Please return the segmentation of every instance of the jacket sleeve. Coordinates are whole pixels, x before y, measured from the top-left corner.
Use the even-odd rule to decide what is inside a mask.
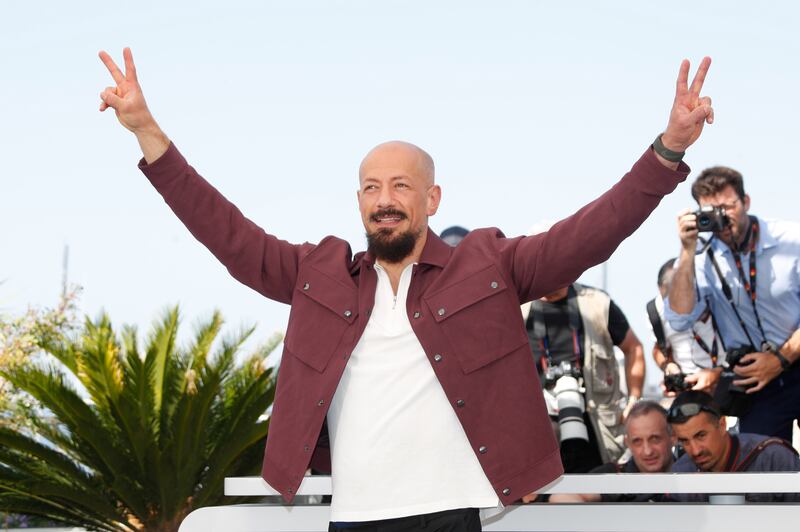
[[[635,231],[657,206],[663,197],[674,190],[688,175],[690,168],[682,162],[677,170],[671,170],[660,163],[649,147],[627,174],[608,191],[567,218],[557,223],[547,232],[531,236],[501,240],[501,254],[511,272],[517,289],[520,302],[530,301],[571,284],[586,270],[607,260],[622,241]]]
[[[294,245],[268,234],[245,216],[219,192],[206,181],[191,167],[172,143],[167,151],[157,160],[147,165],[143,158],[139,163],[139,167],[166,202],[195,238],[208,248],[236,279],[271,299],[289,304],[296,283],[299,260],[315,246],[310,244]]]

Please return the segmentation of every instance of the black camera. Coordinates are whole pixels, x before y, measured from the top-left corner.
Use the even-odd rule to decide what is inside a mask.
[[[721,207],[716,207],[708,205],[702,207],[694,213],[696,217],[696,224],[698,232],[719,232],[729,225],[730,221],[726,214],[725,210]]]
[[[685,373],[678,373],[676,374],[665,374],[664,379],[664,383],[665,387],[668,392],[674,392],[678,393],[684,391],[692,389],[692,384],[685,382]]]
[[[715,392],[714,397],[715,402],[719,405],[721,412],[725,415],[740,417],[748,412],[752,405],[753,397],[746,393],[747,389],[755,385],[744,386],[738,385],[734,385],[732,381],[742,378],[733,371],[734,366],[741,365],[741,360],[745,355],[759,351],[752,346],[741,346],[728,350],[726,357],[726,367],[723,367]]]
[[[544,374],[544,386],[549,389],[555,386],[556,383],[561,377],[566,376],[574,377],[576,379],[580,379],[582,375],[581,371],[573,364],[567,361],[562,361],[560,364],[552,366],[548,366]]]

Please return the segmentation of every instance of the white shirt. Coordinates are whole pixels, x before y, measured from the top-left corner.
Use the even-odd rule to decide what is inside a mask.
[[[385,269],[375,264],[378,279],[374,306],[364,333],[353,351],[333,398],[327,415],[332,455],[332,490],[331,521],[354,522],[393,518],[467,507],[497,507],[499,500],[481,467],[461,425],[441,386],[409,321],[406,302],[414,265],[410,265],[402,272],[396,297]]]
[[[672,347],[672,358],[686,375],[698,372],[702,368],[710,368],[714,365],[709,353],[704,350],[694,338],[695,332],[711,350],[714,342],[717,342],[717,353],[720,358],[717,363],[721,363],[724,356],[724,351],[718,337],[715,333],[710,315],[704,321],[700,319],[693,324],[691,328],[683,331],[674,330],[664,316],[664,301],[659,294],[655,299],[657,312],[662,322],[666,341]]]

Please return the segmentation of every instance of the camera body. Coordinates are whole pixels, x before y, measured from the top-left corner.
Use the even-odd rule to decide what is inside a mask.
[[[562,361],[560,364],[552,366],[548,366],[544,374],[544,384],[546,388],[550,389],[554,387],[559,379],[564,376],[570,376],[576,379],[582,379],[582,372],[574,365],[568,361]]]
[[[675,374],[664,374],[664,384],[667,391],[679,393],[683,391],[690,390],[693,385],[684,381],[686,376],[683,372]]]
[[[721,412],[725,415],[735,416],[739,417],[747,413],[752,405],[753,397],[745,392],[754,385],[746,386],[734,385],[732,381],[740,378],[733,370],[734,366],[741,365],[741,360],[745,355],[758,351],[754,346],[738,346],[727,351],[726,358],[726,363],[723,369],[715,391],[714,398],[716,403],[720,406]]]
[[[719,232],[729,225],[730,221],[723,208],[707,205],[694,212],[696,219],[696,224],[698,232]]]

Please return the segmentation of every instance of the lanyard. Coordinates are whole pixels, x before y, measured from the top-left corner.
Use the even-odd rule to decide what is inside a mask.
[[[750,219],[752,230],[750,248],[750,279],[749,284],[745,277],[744,272],[741,266],[741,258],[737,252],[734,252],[734,256],[739,272],[740,277],[750,298],[751,303],[756,319],[758,328],[765,343],[767,341],[757,309],[756,304],[756,273],[755,250],[758,238],[758,222],[756,218],[751,216]],[[721,283],[723,293],[737,318],[740,325],[751,346],[755,348],[756,344],[752,339],[746,326],[739,312],[733,299],[731,288],[725,280],[710,246],[706,251],[709,258]]]
[[[745,290],[750,297],[751,304],[756,318],[758,327],[764,340],[766,339],[760,317],[756,307],[756,277],[757,273],[756,264],[756,246],[759,235],[759,229],[758,220],[754,217],[750,217],[750,226],[749,265],[749,281],[745,274],[742,265],[741,256],[738,251],[734,251],[733,254],[739,275]]]

